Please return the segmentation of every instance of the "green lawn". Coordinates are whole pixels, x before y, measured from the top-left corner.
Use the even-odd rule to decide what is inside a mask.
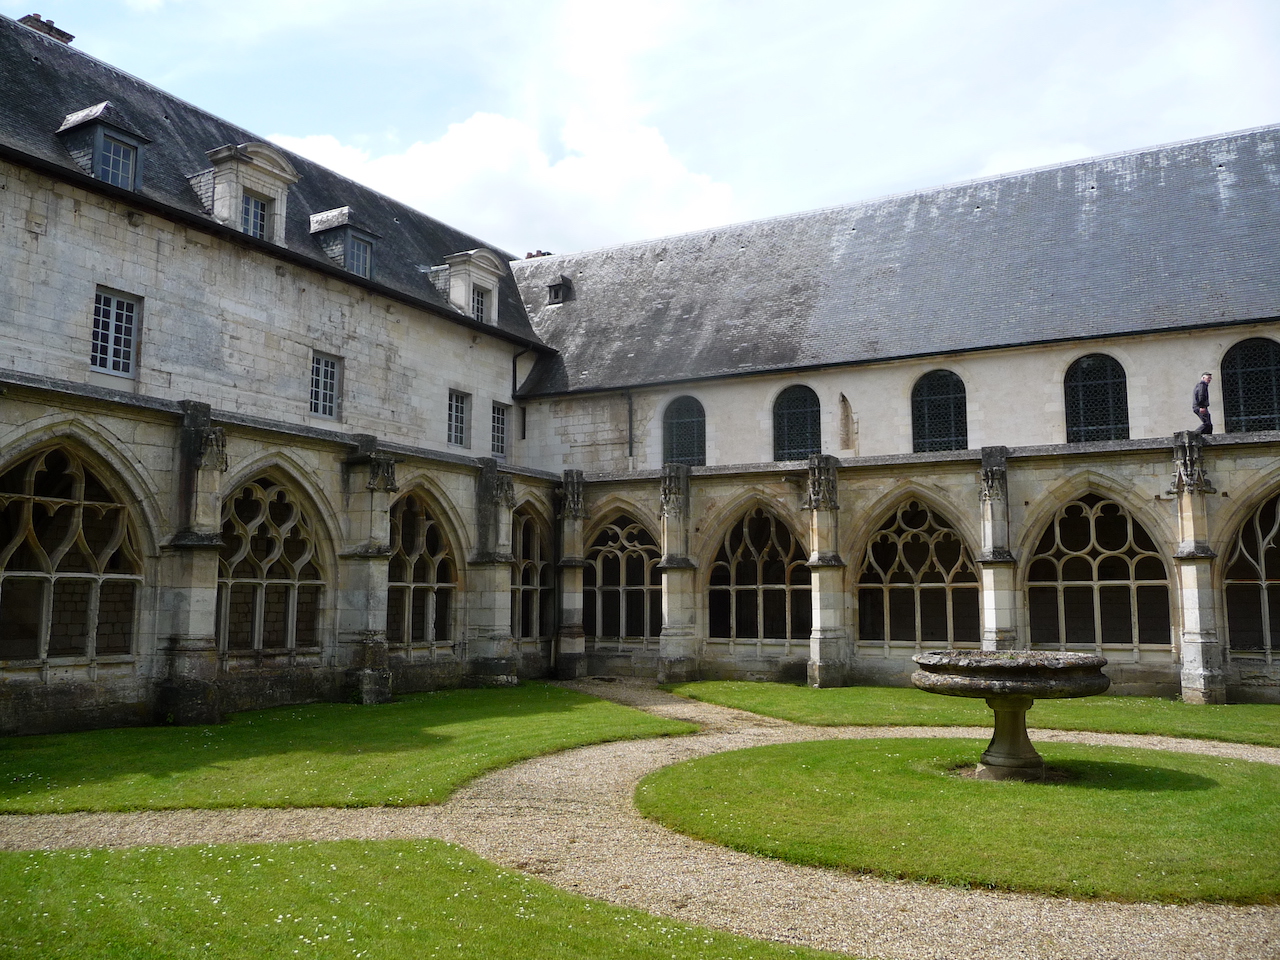
[[[214,726],[131,728],[46,736],[0,738],[0,812],[22,813],[189,808],[405,805],[438,803],[475,776],[523,759],[589,743],[693,731],[691,725],[654,716],[554,686],[534,683],[511,688],[445,691],[407,696],[387,705],[316,704],[235,714],[227,723]]]
[[[930,694],[910,688],[860,687],[817,689],[804,686],[737,681],[712,681],[669,685],[667,689],[686,697],[801,723],[823,725],[991,726],[993,715],[983,700]],[[1196,706],[1158,698],[1100,696],[1087,698],[1037,701],[1027,716],[1028,727],[1172,736],[1280,746],[1280,705],[1246,704]]]
[[[101,960],[172,960],[183,957],[220,960],[298,957],[392,960],[660,960],[830,958],[836,955],[746,939],[587,900],[492,865],[460,849],[437,841],[348,842],[24,853],[0,853],[0,958],[97,958]]]
[[[1086,898],[1150,901],[1280,903],[1280,767],[1237,760],[1160,752],[1053,743],[1039,747],[1049,766],[1065,771],[1067,782],[1043,784],[982,781],[946,774],[958,766],[975,762],[986,743],[981,740],[880,739],[814,742],[753,748],[685,762],[650,774],[640,785],[636,802],[643,813],[681,832],[758,855],[891,877]]]

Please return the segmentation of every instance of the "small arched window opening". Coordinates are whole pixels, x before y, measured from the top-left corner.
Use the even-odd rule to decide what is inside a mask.
[[[1280,495],[1267,501],[1244,522],[1236,539],[1226,566],[1224,581],[1227,621],[1228,651],[1233,659],[1260,659],[1270,663],[1280,654],[1280,525]]]
[[[912,410],[913,452],[926,452],[968,449],[966,390],[960,377],[948,370],[935,370],[919,378],[913,387],[911,400]]]
[[[601,530],[587,551],[584,575],[584,634],[597,641],[614,640],[623,646],[647,647],[645,640],[655,640],[660,636],[662,624],[662,593],[660,564],[661,552],[655,539],[641,524],[627,516],[620,516]]]
[[[458,579],[456,562],[442,526],[433,516],[425,500],[418,494],[410,493],[393,504],[390,515],[391,555],[388,573],[387,638],[390,647],[408,659],[431,658],[443,655],[455,654],[455,597]]]
[[[794,385],[782,391],[775,401],[773,412],[774,436],[774,461],[802,460],[821,452],[821,412],[819,399],[812,389],[803,385]]]
[[[887,646],[907,643],[919,648],[975,648],[980,645],[979,579],[970,553],[946,519],[918,501],[910,501],[897,508],[869,542],[858,580],[859,641]]]
[[[746,515],[726,532],[711,569],[708,599],[711,637],[736,640],[809,640],[812,624],[811,573],[803,546],[783,521],[760,507]]]
[[[224,502],[221,535],[223,543],[219,553],[218,626],[219,650],[228,653],[315,651],[320,647],[319,622],[325,578],[319,564],[316,536],[308,514],[286,488],[265,475],[243,485]]]
[[[682,396],[671,402],[665,410],[663,418],[663,462],[684,464],[691,466],[704,466],[706,461],[705,413],[702,404],[692,396]]]
[[[1102,354],[1092,354],[1077,359],[1068,369],[1064,379],[1067,443],[1107,440],[1129,439],[1129,426],[1126,376],[1122,365],[1112,357]]]
[[[143,568],[137,535],[126,506],[75,453],[58,447],[33,455],[0,475],[0,660],[41,660],[66,657],[88,659],[133,653]]]
[[[553,629],[554,603],[554,568],[547,536],[537,518],[522,507],[514,513],[512,523],[512,552],[514,559],[511,570],[511,628],[513,636],[521,646],[535,646],[550,639]]]
[[[1223,396],[1225,429],[1227,433],[1280,430],[1280,344],[1266,338],[1252,338],[1234,345],[1224,356],[1221,367],[1221,387]]]
[[[1170,646],[1170,595],[1166,566],[1146,529],[1121,505],[1091,493],[1060,508],[1036,547],[1028,572],[1028,603],[1031,642],[1034,647],[1062,649],[1136,647],[1143,645]]]

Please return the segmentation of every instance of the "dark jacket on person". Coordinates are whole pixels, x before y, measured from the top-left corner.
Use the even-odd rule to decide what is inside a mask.
[[[1201,408],[1207,408],[1209,405],[1209,392],[1208,385],[1202,380],[1195,385],[1193,393],[1193,412],[1198,413]]]

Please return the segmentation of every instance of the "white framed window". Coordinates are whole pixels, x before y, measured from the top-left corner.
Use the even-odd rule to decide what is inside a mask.
[[[469,395],[456,390],[450,390],[448,396],[447,433],[447,442],[452,445],[465,447],[469,446],[470,440],[468,425],[468,409],[470,399]]]
[[[125,189],[133,189],[137,152],[136,147],[114,137],[103,135],[101,149],[97,152],[96,177],[100,180]]]
[[[349,242],[347,265],[348,269],[359,276],[366,278],[371,277],[371,270],[373,246],[370,241],[358,237],[352,236]]]
[[[336,419],[340,410],[342,361],[339,357],[316,352],[312,360],[310,409],[313,414]]]
[[[132,378],[136,376],[136,350],[140,305],[139,300],[100,289],[95,296],[91,355],[90,366],[95,370],[118,376]]]
[[[268,239],[268,231],[269,201],[261,197],[245,192],[242,197],[241,226],[242,232],[259,239]]]
[[[491,451],[494,458],[505,459],[508,452],[508,406],[495,402],[492,406],[491,433]]]
[[[490,296],[490,291],[477,285],[473,285],[471,293],[471,315],[479,322],[486,322],[488,315],[488,303]]]

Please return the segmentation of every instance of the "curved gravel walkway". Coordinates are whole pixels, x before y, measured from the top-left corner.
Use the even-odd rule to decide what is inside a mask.
[[[637,780],[654,769],[683,760],[747,746],[805,740],[897,736],[989,736],[989,728],[821,728],[798,725],[679,698],[638,682],[589,680],[565,685],[656,713],[702,724],[702,732],[691,736],[604,744],[539,758],[484,776],[439,807],[400,808],[201,811],[0,817],[0,849],[22,849],[340,839],[440,838],[463,846],[494,862],[534,874],[562,888],[606,901],[758,938],[796,943],[865,957],[943,960],[1066,960],[1138,958],[1145,960],[1273,960],[1280,957],[1280,908],[1098,903],[885,881],[765,860],[683,837],[639,817],[630,802]],[[1280,764],[1280,749],[1167,738],[1038,731],[1035,739],[1159,748]]]

